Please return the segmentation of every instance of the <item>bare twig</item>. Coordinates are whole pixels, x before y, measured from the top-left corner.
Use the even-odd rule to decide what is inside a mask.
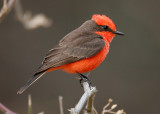
[[[7,3],[7,0],[3,0],[3,6],[1,10],[0,11],[0,22],[4,19],[9,12],[13,7],[15,2],[17,1],[15,0],[9,0]]]
[[[12,111],[6,107],[1,103],[0,104],[0,111],[4,112],[6,114],[18,114]]]
[[[72,108],[68,111],[70,111],[70,114],[79,114],[82,109],[87,101],[91,96],[97,92],[96,88],[94,87],[90,87],[88,83],[87,82],[83,82],[84,92],[85,92],[82,96],[78,103],[75,107],[76,108]]]
[[[90,114],[91,113],[94,111],[93,102],[94,104],[94,97],[96,93],[95,91],[89,98],[87,104],[86,108],[86,112]]]
[[[28,114],[32,114],[32,101],[30,93],[28,96]]]
[[[113,101],[112,99],[109,99],[107,104],[103,107],[102,114],[108,113],[109,114],[126,114],[123,109],[117,111],[113,111],[117,106],[117,104],[114,104],[110,107],[112,108],[107,109],[111,104]]]
[[[60,114],[64,114],[63,107],[63,97],[61,96],[59,96],[59,102],[60,110]]]
[[[1,10],[0,11],[0,22],[4,19],[9,12],[13,7],[15,3],[15,11],[17,18],[26,29],[31,30],[41,27],[50,27],[52,24],[52,20],[48,18],[43,14],[38,14],[33,16],[31,12],[27,11],[24,13],[22,9],[22,7],[20,3],[20,0],[9,0],[7,3],[7,0],[3,0],[3,6]]]
[[[98,114],[97,110],[93,107],[93,112],[96,114]]]
[[[26,29],[31,30],[35,29],[39,27],[50,27],[52,24],[52,20],[48,18],[43,14],[38,14],[33,16],[31,12],[29,11],[24,12],[21,5],[20,0],[17,0],[15,6],[15,11],[17,18],[22,24]]]

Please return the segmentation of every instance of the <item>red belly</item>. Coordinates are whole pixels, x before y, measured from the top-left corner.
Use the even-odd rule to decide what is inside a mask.
[[[99,66],[99,65],[105,58],[109,50],[109,44],[107,43],[103,49],[97,54],[96,55],[89,58],[84,59],[76,62],[61,66],[60,65],[60,69],[69,73],[74,73],[78,72],[81,73],[88,72],[94,69],[98,66]]]

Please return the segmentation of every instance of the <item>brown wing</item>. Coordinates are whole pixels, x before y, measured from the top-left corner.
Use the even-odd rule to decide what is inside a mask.
[[[57,46],[49,51],[49,52],[45,57],[42,65],[38,70],[36,73],[42,72],[48,70],[48,69],[60,66],[71,63],[77,61],[81,60],[82,59],[91,57],[95,55],[101,50],[102,50],[105,45],[105,43],[102,37],[96,34],[93,33],[89,34],[81,35],[81,36],[77,38],[73,38],[72,41],[68,42],[68,40],[66,43],[65,39],[62,39],[58,45],[59,46]]]

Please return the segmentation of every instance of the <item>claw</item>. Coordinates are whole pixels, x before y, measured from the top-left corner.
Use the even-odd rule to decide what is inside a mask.
[[[80,82],[81,86],[83,87],[82,81],[84,81],[88,83],[91,88],[91,83],[90,79],[86,76],[80,73],[77,74],[80,76],[80,79],[81,77]]]

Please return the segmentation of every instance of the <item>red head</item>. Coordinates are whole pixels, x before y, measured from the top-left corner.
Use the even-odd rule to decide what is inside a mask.
[[[108,17],[104,15],[101,15],[97,14],[92,16],[92,20],[96,22],[96,24],[103,27],[104,29],[104,31],[98,32],[100,31],[96,31],[97,34],[104,36],[105,39],[109,42],[111,42],[113,38],[115,35],[115,34],[122,35],[124,34],[118,31],[116,31],[116,29],[115,25],[112,20]]]

